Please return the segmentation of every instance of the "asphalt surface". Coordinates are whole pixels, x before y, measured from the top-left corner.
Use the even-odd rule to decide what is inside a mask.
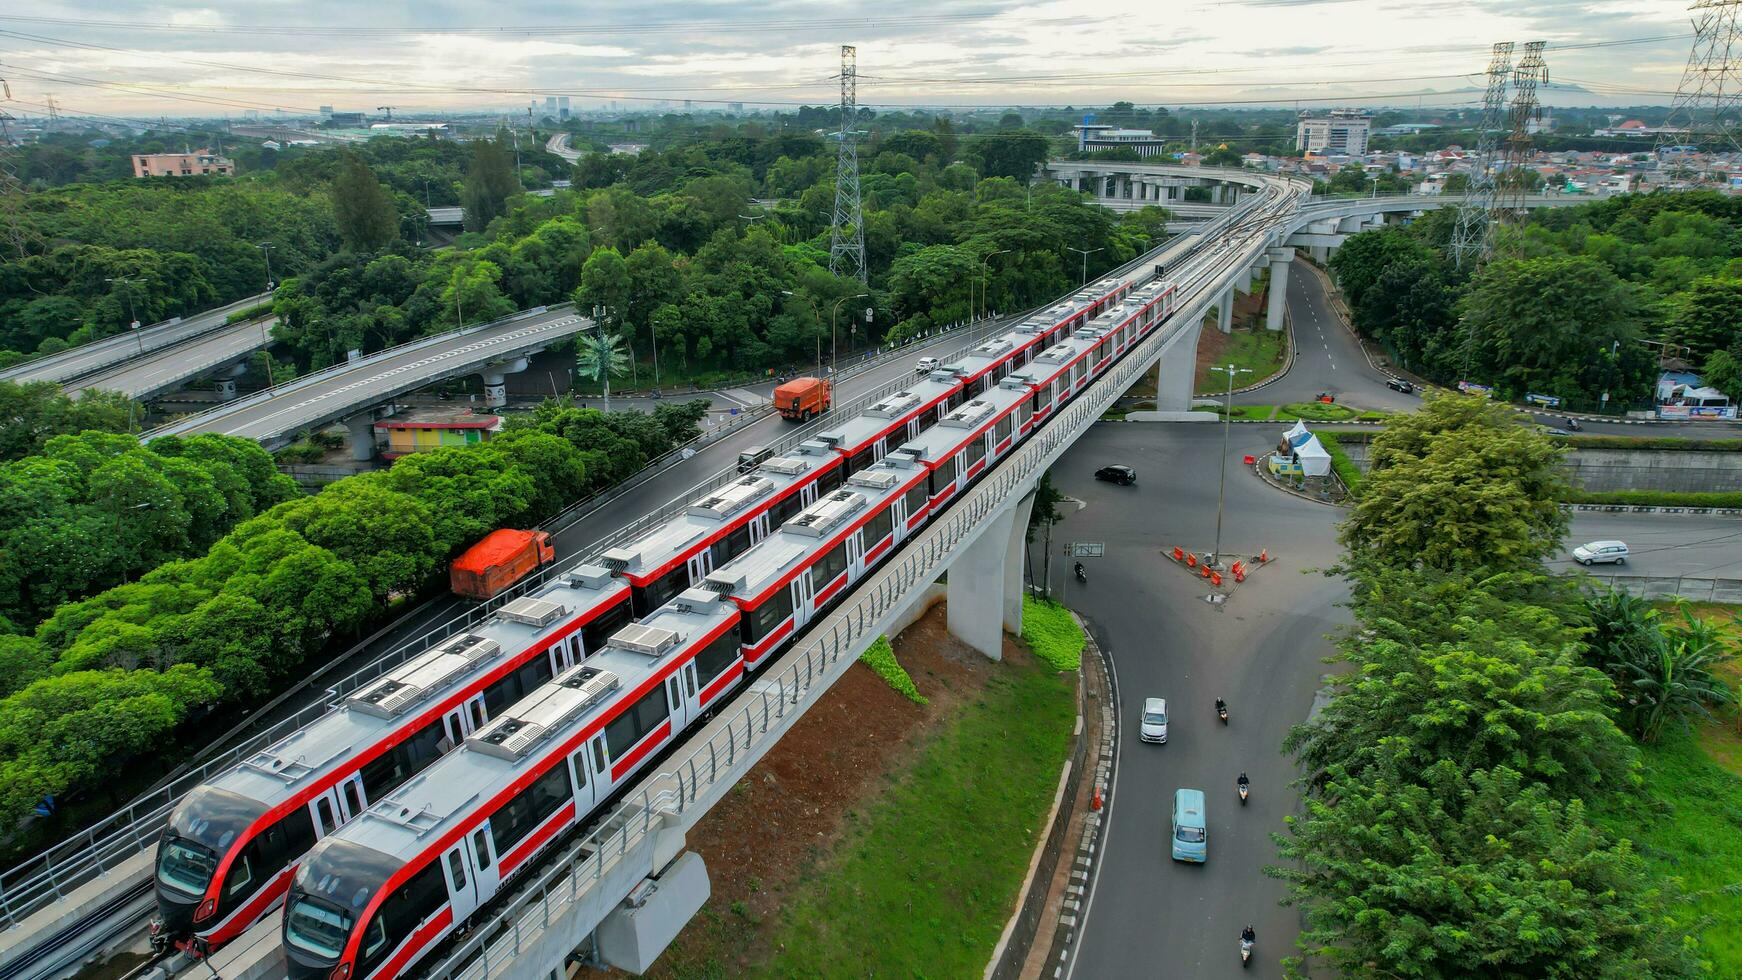
[[[1118,760],[1097,870],[1072,962],[1074,978],[1281,977],[1280,957],[1293,954],[1299,913],[1279,905],[1285,886],[1262,871],[1277,860],[1270,836],[1298,806],[1293,765],[1279,750],[1287,730],[1307,717],[1331,647],[1324,636],[1346,620],[1344,583],[1308,571],[1334,560],[1336,509],[1276,492],[1238,465],[1240,454],[1265,449],[1270,429],[1232,427],[1223,538],[1224,554],[1270,552],[1274,560],[1249,578],[1222,607],[1205,602],[1208,586],[1162,556],[1175,545],[1203,554],[1214,542],[1221,426],[1211,424],[1102,424],[1082,437],[1051,471],[1056,487],[1085,504],[1053,528],[1054,591],[1085,616],[1115,664],[1121,727]],[[1201,788],[1207,796],[1209,858],[1203,866],[1173,862],[1168,851],[1172,795],[1177,788]],[[1136,737],[1143,699],[1166,697],[1171,721],[1168,744],[1145,744]],[[1088,583],[1077,585],[1062,549],[1070,542],[1102,542],[1107,557],[1086,560]],[[1140,475],[1134,488],[1096,482],[1092,471],[1111,462],[1133,465]],[[1243,971],[1237,954],[1240,929],[1250,922],[1257,931],[1257,960]],[[1234,791],[1241,770],[1254,782],[1251,800],[1242,808]],[[1218,695],[1230,703],[1230,723],[1221,726],[1213,710]],[[1038,543],[1030,560],[1040,567]]]
[[[261,294],[187,318],[178,323],[169,323],[146,326],[137,331],[111,336],[47,357],[35,360],[0,372],[0,379],[22,383],[32,381],[51,381],[64,382],[138,357],[169,345],[178,344],[221,325],[229,313],[264,302],[269,296]]]
[[[1569,553],[1574,546],[1597,540],[1621,540],[1629,546],[1630,554],[1624,566],[1596,565],[1589,568],[1592,575],[1683,576],[1702,578],[1742,578],[1742,518],[1691,515],[1580,512],[1574,515],[1564,554],[1550,566],[1559,572],[1579,567]]]
[[[1234,404],[1284,404],[1311,401],[1324,392],[1334,395],[1338,403],[1358,408],[1388,411],[1411,411],[1420,404],[1420,394],[1402,394],[1385,386],[1389,375],[1372,367],[1351,331],[1334,310],[1326,295],[1324,283],[1306,260],[1296,258],[1289,273],[1287,302],[1296,351],[1293,365],[1284,377],[1259,389],[1234,396]],[[1618,422],[1584,422],[1580,435],[1617,435],[1631,437],[1666,436],[1709,439],[1742,438],[1742,425],[1727,422],[1633,424]],[[1536,411],[1529,418],[1546,428],[1565,428],[1565,416]]]
[[[217,329],[169,349],[134,357],[111,367],[62,384],[67,392],[76,392],[91,389],[118,391],[134,398],[146,397],[177,388],[202,374],[229,363],[239,362],[268,343],[273,320],[257,321],[242,322]]]
[[[265,441],[343,417],[384,402],[396,394],[414,390],[436,380],[472,372],[496,360],[511,358],[519,353],[553,343],[577,331],[586,321],[570,311],[562,310],[493,324],[433,345],[401,351],[301,387],[294,384],[270,398],[196,420],[176,434],[213,432]]]

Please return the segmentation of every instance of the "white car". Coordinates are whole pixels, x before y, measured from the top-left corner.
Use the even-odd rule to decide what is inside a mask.
[[[1140,737],[1143,742],[1166,743],[1168,735],[1168,726],[1166,700],[1162,698],[1146,698],[1144,705],[1140,728]]]
[[[916,364],[916,375],[925,375],[937,369],[941,363],[937,357],[921,357]]]
[[[1624,542],[1613,540],[1591,542],[1573,549],[1572,553],[1575,559],[1585,566],[1602,563],[1624,564],[1629,553],[1628,547]]]

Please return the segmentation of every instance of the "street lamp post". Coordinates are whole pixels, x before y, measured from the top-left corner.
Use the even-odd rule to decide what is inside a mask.
[[[1087,255],[1091,254],[1104,250],[1104,247],[1091,250],[1084,250],[1069,246],[1064,246],[1067,250],[1079,253],[1082,259],[1082,276],[1081,285],[1086,286],[1086,263]]]
[[[275,283],[272,276],[270,265],[270,251],[274,248],[273,243],[269,242],[262,242],[257,246],[262,251],[265,262],[266,278],[266,292],[269,294],[273,292],[275,288]]]
[[[1001,249],[989,253],[981,259],[981,272],[980,276],[981,288],[981,308],[988,306],[987,297],[988,289],[986,279],[986,275],[988,268],[989,259],[995,255],[1009,253],[1012,249]]]
[[[1212,369],[1216,372],[1225,372],[1229,376],[1224,415],[1224,430],[1220,465],[1221,473],[1218,497],[1216,527],[1213,551],[1206,563],[1207,567],[1218,570],[1221,566],[1221,556],[1220,541],[1223,519],[1223,510],[1226,482],[1226,464],[1231,413],[1231,400],[1234,379],[1238,374],[1251,373],[1250,369],[1237,368],[1233,363]]]
[[[142,336],[139,332],[141,325],[137,317],[132,287],[136,284],[147,281],[146,277],[117,277],[104,279],[107,282],[122,285],[125,289],[128,298],[130,321],[130,329],[135,333],[139,354],[144,355],[143,341]]]
[[[836,330],[837,317],[840,306],[849,299],[857,299],[868,298],[868,294],[858,294],[853,296],[844,296],[837,300],[831,312],[831,361],[830,378],[832,379],[836,376],[838,363],[838,345]]]

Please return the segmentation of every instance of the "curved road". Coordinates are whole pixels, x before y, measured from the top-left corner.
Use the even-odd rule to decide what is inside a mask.
[[[114,335],[53,355],[21,364],[0,372],[0,379],[17,382],[46,381],[66,382],[140,357],[222,327],[227,316],[232,312],[265,302],[270,294],[260,294],[189,317],[177,323],[166,323],[143,327],[138,331]]]
[[[174,389],[210,370],[241,361],[270,342],[270,330],[276,319],[239,322],[210,332],[166,350],[153,351],[61,385],[68,392],[101,389],[121,392],[132,398],[144,398]]]

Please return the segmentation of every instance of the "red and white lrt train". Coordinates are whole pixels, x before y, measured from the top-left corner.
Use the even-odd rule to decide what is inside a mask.
[[[298,861],[310,847],[402,784],[505,709],[593,651],[630,619],[629,588],[598,567],[581,567],[530,596],[513,601],[470,633],[449,639],[352,694],[308,726],[248,758],[190,792],[173,811],[159,841],[153,879],[158,912],[152,926],[152,940],[160,950],[175,944],[201,955],[238,936],[283,900]]]
[[[875,461],[853,458],[866,445],[828,436],[790,458],[809,459],[802,470],[845,474],[790,518],[765,530],[742,554],[702,573],[701,588],[684,588],[639,623],[625,627],[596,653],[468,736],[461,750],[449,754],[315,846],[299,868],[286,906],[282,935],[291,977],[354,980],[400,977],[567,830],[586,825],[616,791],[745,680],[958,494],[1019,445],[1045,417],[1075,396],[1172,312],[1173,287],[1157,282],[1132,293],[1121,306],[1068,332],[1019,327],[979,348],[984,366],[951,365],[931,380],[959,386],[956,406]],[[940,404],[903,393],[889,399],[900,404],[873,424],[885,449],[909,412],[938,411]],[[761,465],[792,469],[786,456]]]

